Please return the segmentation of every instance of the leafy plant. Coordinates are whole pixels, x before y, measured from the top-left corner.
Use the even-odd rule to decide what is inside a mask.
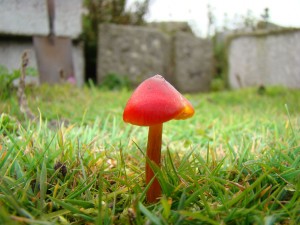
[[[0,99],[3,100],[8,98],[15,92],[14,81],[19,78],[20,78],[20,74],[21,74],[19,69],[15,70],[14,69],[11,73],[5,66],[0,65]],[[32,67],[28,67],[27,69],[26,67],[26,76],[30,76],[35,77],[39,74],[38,73],[36,69]]]
[[[18,70],[14,70],[11,74],[9,71],[6,67],[0,65],[0,98],[1,100],[6,99],[12,94],[13,90],[13,81],[18,78],[20,77],[20,71]]]
[[[212,39],[213,44],[214,64],[214,77],[211,85],[211,89],[214,91],[219,91],[223,90],[228,86],[226,81],[227,79],[228,62],[227,61],[227,47],[226,42],[222,40],[218,40],[218,35],[221,35],[216,33]]]
[[[111,73],[104,77],[104,78],[100,85],[100,87],[105,89],[112,90],[118,90],[127,89],[127,90],[131,88],[131,85],[129,79],[128,80],[127,76],[123,76],[113,73]]]
[[[0,132],[1,132],[5,135],[9,133],[14,133],[18,127],[18,121],[13,117],[5,113],[1,113],[3,114],[0,114]]]

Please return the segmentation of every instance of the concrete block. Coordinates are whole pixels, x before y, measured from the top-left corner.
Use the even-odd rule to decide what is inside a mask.
[[[27,1],[19,0],[0,0],[0,33],[5,34],[26,36],[39,35],[49,35],[48,18],[47,7],[46,0],[25,0]],[[55,0],[55,19],[54,24],[55,28],[55,32],[57,36],[68,36],[73,38],[77,38],[81,34],[82,30],[81,18],[82,10],[82,0]]]
[[[272,32],[258,35],[252,34],[242,35],[232,38],[229,47],[228,56],[229,68],[228,77],[230,86],[235,89],[244,87],[255,86],[280,85],[291,88],[300,88],[300,30],[284,30],[280,31]]]
[[[100,83],[107,74],[114,73],[123,76],[127,76],[134,86],[138,85],[142,81],[147,78],[156,74],[164,75],[167,80],[168,78],[170,47],[170,37],[155,29],[135,26],[127,26],[107,24],[104,24],[100,26],[98,45],[97,79]]]
[[[212,79],[213,61],[213,49],[212,44],[209,40],[205,39],[198,38],[188,33],[181,32],[177,32],[174,37],[172,61],[174,70],[173,74],[173,78],[175,85],[177,89],[183,92],[189,92],[208,91],[210,87],[210,83]]]
[[[33,67],[31,68],[37,69],[37,65],[36,58],[33,45],[31,39],[19,39],[18,41],[14,40],[0,40],[0,65],[4,66],[11,71],[16,69],[20,69],[21,65],[21,57],[24,51],[28,52],[29,59],[29,63],[28,67]],[[84,56],[83,47],[82,43],[74,43],[72,50],[73,55],[72,55],[74,63],[74,68],[76,81],[78,86],[82,86],[84,82]]]
[[[9,71],[12,71],[16,69],[20,69],[21,65],[21,58],[24,51],[27,51],[28,53],[29,62],[28,67],[37,68],[37,66],[34,51],[33,46],[30,40],[31,39],[27,40],[17,40],[19,41],[5,40],[7,41],[1,40],[0,43],[0,64],[1,66],[5,66]]]

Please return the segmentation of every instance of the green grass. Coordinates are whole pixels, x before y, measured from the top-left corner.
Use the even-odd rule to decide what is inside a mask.
[[[163,138],[163,167],[156,172],[163,190],[163,196],[157,204],[149,205],[145,202],[144,166],[145,162],[143,154],[147,139],[147,128],[125,124],[122,120],[122,112],[130,93],[126,91],[115,92],[101,91],[97,89],[79,89],[68,86],[42,86],[27,91],[29,106],[38,119],[31,123],[19,113],[16,95],[0,103],[0,112],[4,112],[1,117],[0,132],[0,224],[244,224],[300,224],[300,91],[277,88],[267,88],[263,94],[258,94],[255,89],[205,94],[185,95],[195,107],[196,113],[193,118],[183,121],[169,121],[164,125]],[[54,120],[62,121],[60,125],[52,124]]]

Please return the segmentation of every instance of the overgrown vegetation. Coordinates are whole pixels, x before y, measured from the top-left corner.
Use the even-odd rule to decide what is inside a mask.
[[[121,89],[129,90],[133,87],[132,86],[128,78],[128,76],[120,75],[113,73],[111,73],[109,74],[103,78],[103,80],[99,86],[101,88],[108,90],[123,90]]]
[[[228,87],[227,79],[228,75],[227,76],[228,71],[227,50],[227,46],[225,41],[219,41],[217,35],[215,35],[212,39],[213,47],[214,67],[214,77],[211,84],[211,90],[214,91],[221,91]]]
[[[279,88],[267,88],[262,92],[252,89],[238,91],[191,95],[186,96],[196,108],[196,115],[188,121],[170,121],[164,125],[163,148],[163,167],[156,172],[163,189],[163,196],[158,204],[150,205],[145,204],[144,163],[144,151],[146,144],[147,128],[125,124],[122,120],[123,107],[130,95],[126,90],[111,92],[85,88],[79,90],[67,84],[66,86],[44,86],[26,90],[29,106],[38,118],[34,121],[28,121],[20,114],[15,94],[0,103],[1,118],[0,124],[0,224],[7,224],[296,224],[300,224],[300,146],[299,105],[300,91]],[[51,119],[66,121],[58,126],[50,126]]]
[[[20,70],[14,70],[11,72],[4,66],[0,65],[0,100],[4,100],[10,97],[15,90],[14,85],[14,81],[16,82],[17,80],[20,76]],[[36,69],[32,68],[27,68],[26,70],[26,74],[29,76],[37,76],[37,72]]]
[[[18,78],[20,77],[20,71],[18,70],[16,70],[11,73],[10,73],[6,67],[0,65],[0,100],[3,100],[9,98],[13,90],[13,81]]]

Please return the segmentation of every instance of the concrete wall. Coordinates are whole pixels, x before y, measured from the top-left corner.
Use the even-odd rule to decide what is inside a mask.
[[[106,24],[100,26],[100,33],[98,43],[98,57],[97,74],[99,83],[110,73],[114,73],[122,76],[127,76],[132,83],[135,86],[145,79],[156,74],[161,74],[177,88],[181,91],[185,92],[208,91],[211,79],[212,57],[212,51],[211,44],[206,40],[196,38],[192,33],[175,32],[171,35],[166,35],[166,33],[154,28]]]
[[[49,35],[48,16],[46,0],[28,0],[24,1],[20,0],[0,0],[0,33],[4,34],[19,35],[24,35],[28,36],[35,35]],[[56,35],[61,36],[67,36],[73,38],[77,38],[81,34],[82,30],[81,20],[82,6],[82,0],[55,0],[55,19],[54,23]]]
[[[0,65],[4,66],[11,71],[16,69],[20,69],[21,61],[21,57],[24,51],[27,51],[29,55],[29,63],[28,67],[32,67],[37,69],[37,65],[36,58],[33,45],[31,41],[25,40],[20,40],[16,42],[15,40],[0,40]],[[73,44],[72,50],[73,56],[74,68],[76,80],[79,86],[83,85],[84,81],[84,56],[83,47],[80,43],[78,44]]]
[[[47,5],[47,0],[28,0],[24,1],[20,0],[0,0],[0,64],[8,68],[9,70],[18,69],[20,65],[20,59],[24,50],[28,50],[30,57],[30,66],[37,69],[37,63],[32,41],[32,36],[47,36],[49,33],[49,29]],[[82,12],[82,6],[83,0],[55,0],[55,10],[54,31],[56,36],[62,37],[62,36],[70,38],[73,40],[72,55],[76,80],[78,85],[82,85],[84,82],[84,60],[83,45],[79,43],[76,40],[82,32],[82,20],[81,16]]]
[[[300,88],[300,30],[281,30],[283,31],[269,32],[261,34],[256,34],[240,35],[232,38],[229,47],[228,56],[229,68],[228,75],[229,83],[232,88],[238,88],[250,86],[269,85],[282,85],[291,88]]]
[[[32,44],[28,41],[18,41],[18,45],[13,41],[8,41],[10,40],[5,41],[1,40],[0,43],[0,65],[4,66],[11,71],[15,70],[16,69],[20,69],[21,63],[21,58],[24,51],[27,51],[29,56],[29,62],[28,67],[38,68],[37,67],[34,52]]]
[[[167,70],[168,59],[170,48],[170,43],[169,38],[153,29],[141,27],[128,26],[124,26],[109,24],[104,24],[100,26],[98,46],[98,63],[97,68],[98,80],[100,83],[107,74],[114,73],[123,76],[127,76],[134,86],[136,85],[145,79],[156,74],[166,74]]]
[[[174,52],[174,58],[173,63],[175,84],[180,91],[187,92],[208,91],[210,87],[210,83],[212,79],[213,65],[212,66],[213,58],[212,43],[206,39],[201,39],[194,36],[190,34],[182,32],[177,32],[174,37],[174,46],[173,44]]]

